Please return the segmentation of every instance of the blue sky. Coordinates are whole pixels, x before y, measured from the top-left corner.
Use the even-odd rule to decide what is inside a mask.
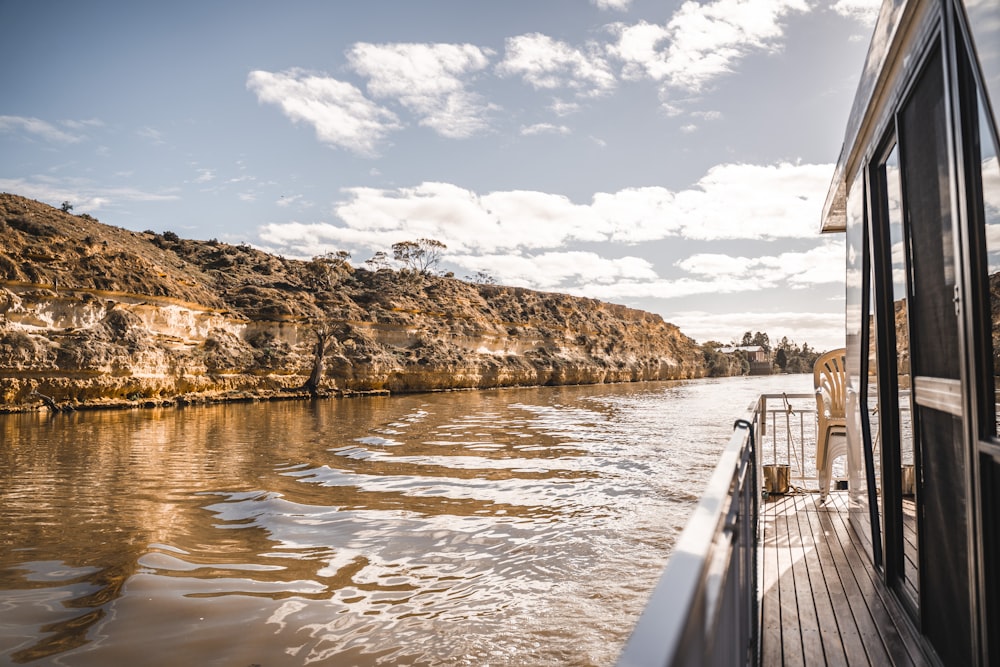
[[[110,225],[255,246],[299,258],[346,249],[357,266],[399,241],[432,238],[448,246],[443,268],[463,277],[485,272],[501,283],[592,297],[657,312],[697,340],[730,340],[751,329],[825,348],[843,343],[843,239],[818,235],[820,214],[878,7],[867,0],[719,0],[703,2],[616,0],[286,2],[71,2],[0,0],[0,189],[56,205],[64,201]]]

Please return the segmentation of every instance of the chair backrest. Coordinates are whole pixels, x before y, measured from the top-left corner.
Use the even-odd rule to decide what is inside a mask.
[[[828,401],[827,406],[830,418],[842,420],[845,416],[846,379],[846,349],[840,348],[826,353],[818,358],[814,366],[814,389],[822,391]]]

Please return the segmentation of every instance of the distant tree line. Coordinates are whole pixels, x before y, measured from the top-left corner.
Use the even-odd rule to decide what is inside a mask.
[[[806,373],[811,372],[816,361],[822,353],[805,342],[800,346],[785,336],[773,347],[768,333],[746,331],[740,339],[733,339],[728,345],[718,341],[710,341],[701,345],[708,376],[713,377],[748,374],[750,370],[750,361],[742,351],[727,354],[720,350],[726,347],[747,347],[760,346],[771,360],[775,372],[790,373]]]

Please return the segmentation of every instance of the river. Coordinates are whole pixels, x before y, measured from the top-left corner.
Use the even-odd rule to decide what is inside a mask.
[[[613,665],[737,419],[759,392],[811,391],[811,375],[594,386],[532,388],[367,398],[60,414],[0,415],[0,664],[88,666],[480,665]]]

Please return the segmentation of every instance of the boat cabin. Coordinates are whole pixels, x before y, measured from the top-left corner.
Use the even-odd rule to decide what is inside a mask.
[[[847,442],[854,464],[851,500],[856,531],[869,534],[868,554],[936,656],[946,665],[999,664],[1000,660],[1000,448],[997,425],[997,372],[1000,367],[1000,181],[996,105],[1000,103],[1000,4],[995,0],[887,0],[882,7],[822,219],[822,231],[846,233]]]
[[[620,659],[622,665],[803,663],[1000,665],[1000,413],[997,408],[1000,379],[1000,175],[997,109],[1000,104],[1000,0],[883,0],[822,218],[822,232],[846,235],[846,298],[842,448],[846,455],[839,471],[822,471],[826,453],[811,459],[803,440],[820,431],[817,405],[797,409],[792,395],[763,396],[735,431],[708,485]],[[773,489],[777,469],[796,463],[791,492]],[[783,431],[803,441],[786,449],[785,459],[770,439]],[[832,474],[837,483],[828,498],[825,487]]]

